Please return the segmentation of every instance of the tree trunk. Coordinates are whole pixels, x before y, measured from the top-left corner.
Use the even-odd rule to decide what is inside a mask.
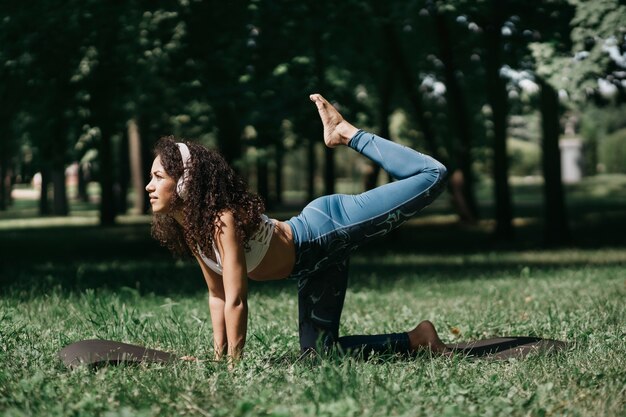
[[[230,102],[226,102],[219,105],[215,108],[216,122],[218,132],[217,136],[219,149],[222,155],[232,167],[233,162],[241,158],[242,153],[241,146],[241,131],[239,118],[234,104]]]
[[[323,46],[323,34],[320,28],[315,28],[312,33],[312,41],[314,61],[314,68],[317,84],[317,91],[324,92],[326,88],[325,71],[325,66]],[[325,146],[324,151],[324,194],[329,195],[335,193],[335,176],[334,153],[334,149]],[[321,123],[317,129],[316,136],[319,137],[323,137],[323,128]],[[315,10],[319,11],[317,7]]]
[[[103,226],[113,225],[115,222],[115,207],[113,183],[113,165],[111,147],[110,129],[101,124],[101,133],[99,153],[100,171],[101,198],[100,205],[100,224]]]
[[[315,180],[316,164],[315,145],[316,141],[309,139],[307,141],[307,193],[308,201],[312,201],[315,197]]]
[[[598,174],[598,141],[596,135],[592,136],[594,137],[587,138],[583,145],[583,172],[585,176],[593,176]]]
[[[60,216],[67,216],[69,212],[68,205],[66,182],[65,172],[62,165],[61,167],[54,167],[51,172],[51,178],[53,186],[53,214]]]
[[[45,216],[50,214],[50,207],[48,195],[48,190],[50,171],[47,165],[44,163],[41,168],[41,184],[39,204],[39,212],[40,216]]]
[[[269,173],[268,166],[267,145],[263,145],[263,147],[259,150],[257,158],[257,189],[258,195],[262,198],[265,203],[267,207],[271,206],[271,202],[269,198]]]
[[[514,238],[513,220],[510,190],[508,179],[508,157],[506,148],[507,130],[507,96],[505,83],[500,74],[500,69],[502,65],[502,40],[501,29],[503,22],[503,11],[501,2],[494,0],[492,20],[485,30],[486,49],[485,54],[486,65],[487,95],[491,109],[494,128],[494,171],[496,218],[496,226],[495,235],[498,240],[508,241]]]
[[[541,120],[543,138],[542,147],[542,166],[544,178],[544,241],[546,245],[551,246],[563,245],[570,242],[570,235],[561,174],[561,158],[559,146],[560,129],[559,118],[559,106],[558,95],[552,86],[540,79],[541,92],[540,96]]]
[[[129,160],[131,177],[131,181],[133,193],[133,200],[131,212],[135,214],[139,214],[144,212],[144,194],[146,194],[144,187],[143,168],[142,160],[141,139],[137,123],[133,118],[128,123],[128,140]]]
[[[438,150],[434,133],[430,120],[426,117],[420,94],[416,88],[411,69],[392,25],[386,22],[383,28],[392,58],[400,74],[400,78],[412,106],[417,123],[427,144],[430,155],[446,166],[451,166],[448,160],[443,157]],[[453,206],[462,220],[469,221],[476,218],[477,208],[471,209],[470,203],[476,205],[472,188],[473,178],[471,174],[471,161],[469,157],[469,149],[466,149],[467,155],[457,155],[463,162],[465,168],[469,173],[469,180],[464,178],[463,170],[458,170],[455,181],[448,182],[448,189],[450,190]]]
[[[446,166],[450,166],[449,162],[438,150],[434,133],[430,120],[426,117],[420,94],[416,87],[412,72],[394,28],[390,23],[384,23],[383,29],[392,58],[392,60],[399,72],[400,78],[410,102],[419,128],[428,147],[430,155]],[[473,189],[473,176],[471,172],[471,162],[469,148],[463,150],[467,155],[457,153],[457,158],[463,161],[464,168],[469,174],[467,180],[462,170],[456,170],[455,181],[449,181],[448,186],[454,207],[462,221],[470,221],[477,217],[477,205],[475,201]],[[470,138],[467,136],[466,140],[469,147]]]
[[[78,182],[77,186],[78,190],[78,199],[83,202],[88,202],[88,196],[87,192],[88,178],[89,174],[87,169],[84,164],[79,162],[78,167]]]
[[[334,154],[334,149],[326,147],[324,149],[324,162],[325,160],[324,168],[324,187],[326,195],[335,194],[335,177]]]
[[[6,170],[4,178],[5,198],[5,205],[8,209],[13,203],[12,188],[15,182],[15,178],[14,167],[8,166]]]
[[[42,153],[44,163],[49,170],[49,180],[52,184],[53,191],[52,210],[52,214],[59,216],[67,216],[69,212],[65,172],[66,152],[67,144],[66,140],[67,136],[67,121],[60,115],[54,121],[50,130],[51,134],[50,141],[45,144]]]
[[[257,144],[258,149],[257,160],[257,189],[258,193],[262,198],[266,204],[266,208],[271,209],[275,202],[270,193],[270,176],[269,163],[271,156],[270,152],[272,148],[271,144],[274,138],[279,137],[280,133],[278,120],[266,119],[258,123]]]
[[[10,194],[10,189],[7,188],[5,178],[6,178],[7,170],[6,166],[7,166],[6,160],[1,160],[0,163],[0,211],[6,210],[8,205],[7,202],[7,194]]]
[[[110,226],[115,224],[116,212],[116,195],[115,190],[116,168],[112,138],[115,133],[122,131],[120,118],[123,112],[117,105],[121,105],[119,98],[122,93],[123,85],[122,79],[125,74],[122,61],[119,57],[117,47],[121,40],[121,21],[119,17],[123,11],[121,0],[117,0],[98,5],[98,11],[100,17],[97,22],[96,34],[93,45],[98,52],[99,64],[93,72],[90,80],[91,86],[91,111],[92,125],[99,127],[100,131],[98,154],[99,170],[99,179],[101,191],[100,198],[100,226]]]
[[[391,100],[393,91],[394,79],[394,73],[391,66],[385,66],[385,74],[379,86],[379,98],[378,115],[379,135],[384,138],[390,140],[389,122],[389,118],[391,111]],[[377,182],[381,169],[380,165],[370,161],[370,172],[366,174],[364,184],[366,190],[371,190],[377,186]]]
[[[452,43],[445,16],[440,13],[435,13],[435,23],[437,31],[441,58],[444,65],[444,75],[446,86],[446,96],[451,124],[455,128],[458,141],[453,145],[455,149],[454,154],[458,168],[454,175],[457,180],[450,182],[451,187],[461,187],[457,190],[453,190],[453,198],[456,202],[457,211],[464,222],[473,223],[478,220],[478,210],[474,192],[474,176],[472,171],[471,148],[472,142],[470,125],[465,98],[456,73],[456,67],[453,57]]]
[[[141,175],[142,179],[142,213],[149,213],[151,208],[148,194],[143,187],[143,185],[148,184],[150,180],[150,172],[152,164],[154,158],[153,153],[154,144],[158,137],[158,133],[152,130],[148,121],[150,118],[146,115],[137,116],[137,124],[139,137],[141,140],[140,153],[142,162],[145,161],[145,167],[142,163]]]
[[[117,175],[115,181],[115,188],[116,192],[115,199],[116,200],[115,209],[116,214],[125,214],[128,210],[128,193],[130,178],[130,163],[128,149],[129,149],[128,136],[126,135],[122,135],[118,144],[114,147],[117,158],[113,158],[117,166]]]
[[[283,203],[283,177],[282,179],[283,171],[283,161],[285,152],[282,143],[278,142],[275,146],[275,159],[276,163],[275,182],[275,192],[276,204],[279,205]]]
[[[399,72],[400,78],[410,102],[418,125],[427,144],[431,155],[445,165],[449,165],[438,152],[435,135],[430,121],[426,116],[420,95],[415,86],[415,82],[412,72],[394,28],[390,22],[385,22],[382,29],[394,64]]]

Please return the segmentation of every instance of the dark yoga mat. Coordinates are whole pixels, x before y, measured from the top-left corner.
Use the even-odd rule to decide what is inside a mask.
[[[106,340],[93,339],[76,342],[69,345],[59,351],[58,356],[66,366],[73,369],[79,366],[84,365],[96,368],[107,365],[130,364],[138,364],[143,362],[158,363],[167,363],[175,360],[176,356],[167,352],[146,348],[141,346]],[[535,337],[503,337],[501,338],[493,338],[463,343],[448,344],[447,346],[458,354],[471,358],[505,359],[512,358],[522,358],[532,353],[551,353],[567,348],[567,343],[560,341]]]
[[[463,343],[447,344],[447,347],[462,355],[472,358],[506,359],[513,358],[522,358],[532,353],[541,353],[543,354],[556,352],[566,348],[568,343],[556,340],[534,337],[524,337],[516,336],[514,337],[509,337],[491,338]]]
[[[85,365],[96,368],[106,365],[117,365],[122,363],[131,364],[136,364],[144,362],[161,363],[167,363],[176,359],[176,356],[167,352],[146,348],[141,346],[106,340],[92,339],[94,340],[84,340],[73,343],[60,350],[58,354],[59,357],[67,367],[72,368]]]

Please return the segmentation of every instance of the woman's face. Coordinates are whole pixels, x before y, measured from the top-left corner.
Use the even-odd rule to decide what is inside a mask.
[[[171,209],[171,205],[174,198],[176,187],[176,182],[165,170],[162,165],[160,156],[157,156],[154,160],[151,170],[151,180],[145,188],[149,195],[153,213],[169,213]]]

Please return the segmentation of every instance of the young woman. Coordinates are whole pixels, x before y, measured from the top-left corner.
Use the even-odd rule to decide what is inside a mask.
[[[432,158],[405,147],[356,128],[342,118],[336,109],[320,95],[314,94],[309,97],[316,105],[324,127],[324,140],[328,147],[348,146],[379,164],[397,180],[359,195],[332,195],[318,198],[305,207],[301,214],[285,222],[271,219],[263,214],[264,206],[259,197],[248,192],[242,179],[238,177],[219,154],[198,144],[177,142],[171,137],[161,139],[156,146],[150,181],[146,187],[154,214],[152,231],[155,238],[175,252],[182,254],[191,254],[197,259],[209,289],[209,304],[214,336],[214,347],[217,359],[227,354],[232,361],[241,357],[246,339],[248,310],[247,299],[247,279],[268,280],[291,278],[298,280],[300,346],[303,351],[335,347],[344,351],[409,353],[423,348],[441,354],[447,350],[430,322],[424,321],[411,331],[389,334],[339,337],[338,331],[347,285],[349,255],[360,245],[397,227],[434,200],[443,189],[446,171],[444,166]]]

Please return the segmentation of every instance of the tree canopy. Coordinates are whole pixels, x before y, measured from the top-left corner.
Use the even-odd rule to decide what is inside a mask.
[[[0,94],[2,98],[0,153],[0,209],[7,204],[11,181],[29,179],[36,172],[42,173],[41,213],[67,214],[67,198],[63,180],[66,167],[75,160],[88,169],[101,186],[101,223],[110,225],[124,209],[131,173],[128,164],[144,163],[140,172],[146,172],[152,144],[161,135],[176,134],[217,147],[236,168],[254,172],[257,190],[270,205],[282,199],[283,158],[288,150],[303,149],[307,156],[307,196],[315,196],[316,143],[321,129],[306,104],[306,95],[318,90],[338,104],[343,113],[363,126],[390,137],[391,115],[403,115],[402,138],[440,159],[451,169],[450,191],[461,219],[472,221],[479,217],[472,185],[484,175],[493,179],[498,234],[511,239],[513,210],[508,186],[509,162],[507,143],[510,116],[540,113],[545,121],[540,146],[556,146],[547,137],[564,132],[563,115],[580,115],[591,106],[619,107],[626,99],[626,6],[617,0],[554,0],[538,3],[515,0],[381,2],[376,0],[333,2],[326,0],[308,2],[251,0],[107,1],[48,1],[37,5],[5,1],[0,7]],[[324,153],[324,192],[334,191],[334,153],[329,150]],[[142,151],[129,155],[128,122],[136,126]],[[560,174],[544,172],[546,183],[560,183]],[[53,206],[48,205],[47,183],[54,183]],[[544,168],[559,155],[547,152]],[[378,170],[365,184],[375,185]],[[246,150],[256,149],[252,162]]]

